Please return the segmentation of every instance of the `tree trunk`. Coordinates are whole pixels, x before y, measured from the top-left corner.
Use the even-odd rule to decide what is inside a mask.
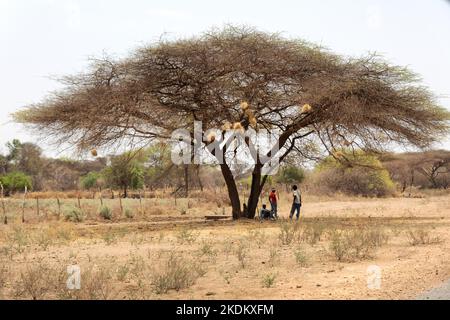
[[[126,186],[124,186],[124,191],[123,198],[127,198],[128,196],[128,187]]]
[[[252,173],[252,181],[250,193],[248,200],[247,207],[247,216],[249,219],[253,219],[255,217],[258,203],[262,187],[261,182],[261,169],[262,169],[261,165],[257,164],[256,164],[253,172]]]
[[[186,165],[184,167],[184,176],[185,184],[185,194],[187,198],[189,194],[189,167],[190,166]]]
[[[201,190],[202,193],[204,190],[203,184],[200,176],[200,165],[197,165],[196,170],[196,172],[198,180],[199,186]]]
[[[230,169],[227,164],[222,164],[220,165],[222,173],[222,174],[226,183],[229,197],[231,202],[232,208],[232,215],[234,220],[239,219],[242,215],[240,204],[240,200],[239,195],[235,181],[232,173]]]

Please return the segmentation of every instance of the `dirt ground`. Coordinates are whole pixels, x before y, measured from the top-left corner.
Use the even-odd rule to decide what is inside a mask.
[[[366,199],[362,198],[305,198],[301,222],[297,225],[288,221],[289,198],[287,194],[281,196],[280,221],[205,221],[204,215],[221,215],[224,210],[202,201],[186,200],[186,208],[179,209],[158,204],[164,212],[111,220],[90,219],[77,223],[58,220],[50,213],[41,212],[42,217],[35,219],[22,224],[19,218],[10,217],[8,225],[0,226],[0,297],[7,299],[259,299],[414,299],[423,292],[450,279],[450,196],[429,196],[421,198]],[[81,267],[81,290],[66,289],[67,269],[71,264]],[[380,286],[367,286],[371,279],[367,269],[372,266],[380,267]],[[144,204],[143,208],[154,207],[154,202]],[[143,207],[136,199],[134,205]]]

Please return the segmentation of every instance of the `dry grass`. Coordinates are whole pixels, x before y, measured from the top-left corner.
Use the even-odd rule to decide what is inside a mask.
[[[376,249],[387,244],[389,237],[387,233],[378,228],[357,228],[359,229],[343,230],[337,230],[332,233],[331,237],[330,250],[338,262],[339,261],[351,261],[349,262],[360,260],[370,259],[374,257],[376,252]]]
[[[208,223],[193,222],[204,213],[203,208],[217,209],[217,204],[204,202],[197,206],[197,202],[179,198],[175,207],[170,199],[148,199],[144,204],[146,218],[137,209],[138,202],[124,201],[124,207],[134,213],[128,217],[113,217],[113,223],[99,216],[100,203],[92,201],[92,214],[82,222],[58,221],[54,218],[34,220],[25,223],[12,219],[9,225],[0,227],[0,295],[8,299],[177,299],[189,298],[202,299],[209,297],[221,299],[260,298],[295,299],[312,297],[320,298],[332,291],[338,297],[350,298],[371,297],[365,290],[365,272],[368,262],[385,266],[382,280],[391,286],[402,284],[403,293],[411,291],[411,277],[419,278],[424,282],[437,280],[431,277],[437,269],[445,277],[445,268],[440,265],[450,258],[444,249],[448,238],[449,218],[419,217],[417,212],[427,212],[438,205],[450,218],[450,206],[445,207],[444,199],[408,199],[398,208],[400,201],[355,199],[351,202],[323,199],[305,206],[305,218],[298,223],[282,219],[277,222],[248,221]],[[67,290],[67,266],[75,264],[82,268],[82,290]],[[152,204],[164,211],[164,215],[151,216]],[[106,200],[104,204],[114,212],[119,212],[119,208]],[[393,292],[384,290],[376,297],[391,297]],[[63,205],[64,210],[75,207],[68,199]],[[82,202],[83,211],[91,210],[87,199]],[[186,215],[181,216],[178,208],[188,208]],[[312,216],[313,209],[318,211],[317,216]],[[421,275],[416,274],[417,270],[425,270]],[[427,269],[429,263],[433,268],[433,272]],[[388,218],[388,214],[395,215],[395,219]],[[417,211],[417,200],[422,207]],[[432,260],[437,253],[439,259]]]
[[[414,229],[410,229],[406,232],[409,244],[413,246],[422,245],[424,245],[437,244],[442,242],[442,239],[438,236],[432,236],[430,230],[426,230],[422,228],[416,228]]]

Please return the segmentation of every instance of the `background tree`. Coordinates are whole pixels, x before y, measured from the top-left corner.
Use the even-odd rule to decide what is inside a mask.
[[[390,178],[389,173],[382,165],[376,156],[365,153],[361,151],[356,152],[344,151],[339,151],[334,156],[330,156],[326,158],[318,164],[314,171],[312,181],[323,192],[332,194],[339,191],[345,194],[363,196],[385,196],[392,195],[395,191],[395,186],[393,182]],[[338,161],[341,157],[345,157],[350,161]]]
[[[386,154],[381,159],[384,165],[388,170],[392,179],[400,184],[402,192],[406,191],[407,187],[434,188],[447,188],[450,184],[450,174],[449,170],[450,164],[450,152],[443,150],[434,150],[432,151],[396,154]]]
[[[104,174],[107,184],[115,187],[122,188],[123,192],[123,197],[127,198],[129,189],[142,189],[144,186],[144,170],[143,163],[145,154],[140,152],[128,152],[121,155],[112,157],[111,160],[111,164],[104,170]]]
[[[321,154],[331,154],[343,147],[368,150],[383,150],[395,144],[427,147],[447,133],[448,112],[436,105],[433,95],[421,85],[417,76],[405,68],[391,65],[375,55],[359,58],[350,58],[337,55],[315,45],[299,40],[283,38],[276,34],[263,33],[251,28],[230,26],[220,30],[213,30],[198,37],[174,41],[162,41],[136,50],[130,57],[117,61],[106,58],[94,61],[88,72],[62,79],[67,88],[40,103],[29,106],[16,114],[14,118],[64,142],[72,142],[82,149],[125,142],[146,143],[152,140],[169,141],[174,129],[185,128],[193,138],[194,121],[202,121],[204,129],[233,127],[238,130],[253,128],[257,131],[265,129],[278,134],[279,153],[270,151],[266,154],[282,161],[294,150],[300,151],[304,157],[317,156],[308,154],[306,147],[314,143]],[[247,201],[247,211],[243,212],[233,172],[233,165],[236,154],[226,147],[217,148],[213,156],[219,159],[223,156],[225,161],[219,165],[228,190],[234,218],[255,216],[259,195],[267,179],[263,172],[264,162],[257,156],[253,159],[251,191]],[[204,147],[221,140],[223,133],[213,140],[204,138]],[[249,138],[244,140],[246,144],[257,149]]]
[[[279,173],[276,177],[276,181],[279,183],[287,185],[296,183],[298,184],[303,182],[305,178],[305,174],[304,170],[298,167],[290,165],[289,165],[282,168],[281,169]]]
[[[103,177],[101,173],[99,172],[91,172],[86,175],[81,177],[80,180],[81,185],[83,189],[88,190],[98,189],[102,187],[103,187],[104,183],[103,182]]]
[[[5,196],[9,196],[11,193],[18,192],[23,192],[26,186],[30,191],[32,187],[32,181],[31,177],[28,176],[23,173],[19,172],[12,172],[5,175],[1,176],[0,177],[0,183],[4,186]]]

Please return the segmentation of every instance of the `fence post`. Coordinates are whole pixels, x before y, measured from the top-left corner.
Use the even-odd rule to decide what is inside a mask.
[[[58,211],[58,220],[60,220],[61,212],[61,203],[59,198],[57,197],[56,201],[57,199]]]
[[[38,195],[37,197],[36,195],[36,211],[38,219],[40,215],[39,199]]]
[[[28,190],[26,185],[25,188],[25,189],[23,197],[22,210],[22,223],[25,223],[25,208],[27,192]]]
[[[139,191],[139,195],[140,207],[141,215],[144,215],[145,213],[143,207],[141,192],[142,191]],[[144,192],[144,197],[145,195],[145,190]]]
[[[78,204],[78,208],[81,209],[81,203],[80,194],[78,191],[77,198]]]
[[[123,214],[123,210],[122,197],[119,195],[120,212],[122,218]]]
[[[0,183],[1,191],[1,199],[3,212],[4,218],[4,224],[7,225],[8,223],[7,215],[6,213],[6,209],[4,201],[4,188],[2,183]]]

